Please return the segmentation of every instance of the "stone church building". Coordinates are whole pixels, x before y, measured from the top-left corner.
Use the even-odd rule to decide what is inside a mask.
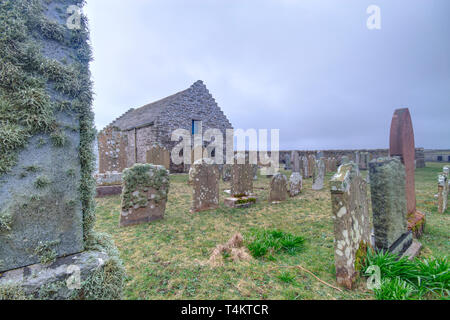
[[[131,109],[115,120],[100,132],[98,136],[98,149],[99,153],[98,166],[99,173],[103,173],[116,171],[120,172],[136,163],[145,163],[147,151],[155,144],[162,145],[170,151],[178,142],[171,142],[172,132],[177,129],[185,129],[193,134],[199,131],[205,132],[208,128],[220,129],[225,137],[226,129],[232,129],[232,125],[222,111],[202,81],[197,81],[187,89],[165,98],[136,109]],[[180,172],[184,170],[184,165],[176,166],[171,162],[171,172]]]

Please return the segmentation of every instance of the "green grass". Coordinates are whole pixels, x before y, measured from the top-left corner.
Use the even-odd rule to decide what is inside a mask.
[[[249,232],[247,248],[248,248],[253,257],[258,258],[266,257],[272,260],[276,260],[274,256],[276,254],[284,252],[293,255],[301,251],[304,247],[304,238],[287,233],[280,230],[268,230],[254,229]]]
[[[269,178],[261,177],[255,183],[255,192],[259,201],[250,208],[240,209],[231,209],[221,205],[218,209],[194,214],[188,213],[191,205],[192,189],[187,183],[188,175],[172,175],[169,196],[164,220],[127,228],[119,228],[120,195],[97,200],[97,215],[96,230],[112,234],[128,274],[124,299],[285,299],[289,300],[322,299],[336,300],[345,299],[376,299],[375,293],[367,289],[365,277],[359,280],[352,291],[345,290],[341,292],[323,284],[294,266],[300,265],[309,270],[322,280],[336,286],[334,262],[333,225],[329,187],[317,192],[311,189],[312,179],[305,179],[303,193],[280,204],[268,204]],[[292,255],[282,251],[273,255],[277,259],[255,258],[250,261],[236,263],[229,261],[220,267],[213,268],[206,264],[212,251],[218,244],[224,244],[237,232],[243,233],[246,244],[255,230],[279,230],[286,233],[304,238],[303,249]],[[448,233],[450,229],[450,209],[444,214],[437,214],[437,200],[433,197],[437,192],[437,175],[445,164],[427,164],[427,168],[416,170],[416,192],[418,209],[428,213],[424,236],[419,240],[423,245],[420,260],[443,258],[450,253],[450,243]],[[230,188],[230,183],[221,183],[220,188],[221,203],[227,194],[222,191]],[[423,299],[439,299],[439,297],[427,294]],[[327,180],[332,176],[328,173]]]

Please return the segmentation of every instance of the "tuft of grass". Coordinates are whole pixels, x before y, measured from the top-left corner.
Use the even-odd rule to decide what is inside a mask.
[[[405,281],[399,278],[389,279],[391,278],[387,278],[382,280],[381,287],[380,289],[375,289],[375,296],[377,300],[412,300],[417,299],[417,291],[412,285]]]
[[[267,257],[272,260],[274,254],[285,252],[291,255],[295,255],[297,253],[302,251],[304,247],[304,237],[297,236],[278,230],[272,230],[252,229],[248,237],[249,243],[246,245],[253,257],[258,258]]]
[[[427,296],[440,298],[449,296],[450,288],[450,266],[447,257],[432,259],[427,259],[410,261],[406,258],[398,258],[398,256],[387,252],[375,252],[369,249],[367,257],[367,262],[363,272],[371,265],[376,265],[380,268],[382,280],[382,285],[381,289],[375,291],[375,297],[382,299],[392,297],[387,294],[390,288],[395,291],[391,294],[404,294],[409,293],[408,298],[412,293],[410,287],[414,289],[415,298],[419,299]]]
[[[43,189],[50,185],[51,183],[52,182],[48,179],[49,178],[45,176],[41,176],[37,178],[34,183],[35,188],[39,189]]]
[[[290,284],[295,283],[296,275],[289,272],[289,271],[286,271],[282,272],[276,276],[281,282],[288,283]]]

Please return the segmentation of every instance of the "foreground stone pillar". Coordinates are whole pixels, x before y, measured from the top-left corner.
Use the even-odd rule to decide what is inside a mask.
[[[337,283],[351,290],[355,282],[358,277],[365,260],[367,250],[370,245],[370,222],[368,209],[367,188],[366,182],[361,178],[357,165],[353,163],[349,163],[341,166],[333,177],[330,182],[332,208],[334,223],[335,249],[335,262]]]
[[[195,162],[191,167],[190,176],[192,180],[193,190],[193,194],[191,212],[197,212],[219,208],[219,170],[218,168],[211,159],[203,159]]]
[[[270,186],[269,202],[275,202],[286,201],[287,199],[288,192],[287,187],[287,178],[284,174],[278,173],[272,178]]]
[[[85,18],[77,12],[73,14],[81,19],[67,22],[72,14],[66,14],[70,6],[83,5],[81,0],[43,1],[14,0],[10,1],[0,1],[1,30],[0,43],[0,103],[1,107],[0,128],[0,299],[119,299],[122,293],[124,270],[113,243],[105,237],[94,232],[95,214],[94,146],[95,134],[91,82],[89,68],[91,49],[88,43],[89,35]],[[93,268],[87,266],[83,257],[101,257],[102,263]],[[73,287],[66,282],[78,271],[79,276]]]
[[[122,210],[120,217],[119,225],[122,227],[146,223],[156,220],[163,219],[169,190],[169,172],[162,166],[155,166],[151,164],[135,164],[134,166],[123,171],[123,177]]]
[[[411,246],[413,239],[412,232],[408,230],[407,223],[407,215],[405,191],[405,169],[399,158],[380,158],[370,162],[369,166],[370,170],[371,191],[373,218],[375,237],[375,247],[379,250],[388,251],[401,255]]]

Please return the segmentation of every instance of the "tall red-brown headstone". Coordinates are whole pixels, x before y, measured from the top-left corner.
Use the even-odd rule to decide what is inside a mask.
[[[406,192],[407,208],[408,214],[416,213],[415,179],[415,146],[413,126],[409,110],[408,108],[395,110],[391,125],[390,136],[390,156],[399,156],[405,167],[406,173]]]

